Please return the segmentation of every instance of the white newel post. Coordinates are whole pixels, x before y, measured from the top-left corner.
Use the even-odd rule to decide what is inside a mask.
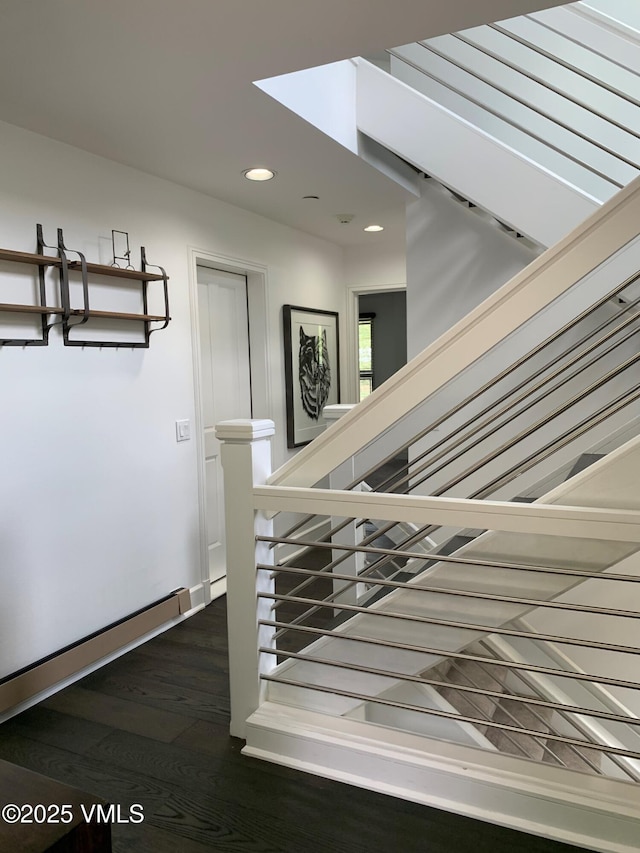
[[[351,457],[329,474],[329,485],[331,489],[342,489],[354,480],[355,476],[354,458]],[[357,600],[362,591],[361,585],[349,585],[347,581],[335,580],[333,583],[334,593],[345,590],[335,597],[335,602],[350,604],[357,604]],[[362,537],[362,528],[357,528],[353,521],[332,536],[332,543],[350,546],[358,545]],[[352,553],[335,568],[338,573],[352,575],[355,579],[362,570],[364,563],[364,555],[360,553]],[[355,404],[335,404],[326,406],[323,410],[323,417],[330,423],[338,420],[354,408]],[[345,552],[337,549],[332,552],[332,558],[337,559],[343,556]],[[341,523],[343,519],[331,517],[332,527]],[[354,491],[360,491],[358,486]]]
[[[257,622],[260,617],[270,618],[272,600],[257,600],[257,592],[272,592],[275,584],[266,571],[256,572],[256,563],[273,564],[273,549],[269,549],[268,543],[255,543],[255,535],[272,535],[273,523],[264,514],[253,510],[253,485],[264,485],[271,472],[271,438],[275,432],[273,420],[226,420],[216,425],[216,436],[221,442],[221,456],[224,473],[226,546],[227,562],[227,594],[231,717],[230,734],[245,739],[245,721],[259,706],[263,686],[258,675],[275,665],[275,656],[258,654],[259,646],[273,647],[273,629],[262,627],[259,631]]]

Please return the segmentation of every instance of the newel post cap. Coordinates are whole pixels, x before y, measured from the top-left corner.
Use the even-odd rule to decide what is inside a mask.
[[[273,421],[269,419],[234,419],[220,422],[216,425],[215,430],[216,438],[221,441],[232,443],[249,443],[253,441],[270,437],[275,434],[275,425]]]
[[[350,412],[357,405],[344,403],[342,404],[331,404],[324,407],[322,413],[324,418],[331,421],[339,419]]]

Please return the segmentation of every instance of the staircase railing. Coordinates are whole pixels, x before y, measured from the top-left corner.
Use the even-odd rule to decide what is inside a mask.
[[[369,516],[408,523],[429,521],[433,525],[458,525],[486,531],[482,537],[489,547],[450,555],[432,554],[432,562],[445,571],[429,570],[407,581],[372,578],[370,584],[391,593],[366,607],[336,600],[332,585],[336,580],[351,581],[350,576],[323,571],[335,550],[354,552],[360,548],[298,540],[303,555],[285,565],[275,566],[270,545],[279,539],[270,532],[256,532],[259,556],[253,581],[244,580],[245,591],[259,615],[250,637],[243,632],[241,647],[251,659],[258,683],[251,685],[244,672],[232,671],[232,690],[253,691],[255,708],[263,698],[332,715],[352,716],[391,726],[390,718],[373,709],[392,709],[403,713],[392,725],[425,734],[429,728],[414,722],[415,715],[446,722],[440,736],[469,743],[461,726],[484,726],[522,744],[522,736],[544,741],[546,756],[559,744],[579,753],[586,767],[595,763],[599,773],[637,780],[640,763],[639,716],[587,704],[581,705],[524,692],[454,682],[433,671],[444,660],[461,666],[472,663],[519,675],[576,682],[635,693],[640,710],[640,680],[612,675],[616,658],[640,655],[637,644],[606,641],[612,621],[626,620],[637,626],[640,608],[594,606],[560,596],[580,581],[602,584],[601,600],[606,601],[608,585],[622,585],[630,602],[637,598],[639,575],[607,569],[640,550],[640,512],[571,507],[551,504],[524,504],[257,485],[253,490],[253,507],[263,519],[278,511],[340,515],[352,519]],[[609,657],[590,671],[496,658],[494,653],[469,651],[470,644],[490,637],[551,644],[566,651],[577,648]],[[439,703],[435,694],[446,689],[476,700],[483,696],[520,709],[536,709],[526,722],[458,711],[454,705]],[[586,740],[581,721],[586,718],[636,729],[630,745]],[[556,630],[544,632],[514,626],[514,619],[542,609],[557,615]],[[640,445],[637,441],[611,455],[620,473],[635,465]],[[596,629],[587,637],[565,630],[566,614],[587,616]],[[615,466],[601,466],[599,485],[604,491],[609,477],[617,480]],[[550,714],[569,722],[570,733],[548,723]],[[309,583],[303,594],[295,589],[300,578]],[[400,552],[401,557],[421,559],[420,553]],[[535,715],[543,712],[544,725],[536,728]],[[237,434],[230,449],[238,453]],[[514,594],[496,593],[507,588]]]
[[[591,306],[523,354],[494,377],[478,387],[435,419],[429,411],[420,414],[419,421],[426,424],[407,440],[403,440],[381,459],[361,472],[343,487],[350,489],[376,478],[372,487],[376,491],[420,492],[426,486],[429,494],[446,495],[465,480],[582,402],[622,377],[640,358],[635,350],[640,332],[640,296],[636,296],[640,274],[634,273],[618,286],[606,292]],[[579,423],[576,418],[569,428],[561,430],[545,443],[540,443],[509,471],[501,467],[499,476],[485,481],[467,497],[487,497],[522,473],[593,427],[636,401],[637,390],[633,376],[618,385],[619,394],[607,393],[604,405],[592,405]],[[518,417],[526,425],[504,438],[505,428],[511,428]],[[453,465],[470,453],[476,457],[471,463],[465,462],[451,473]],[[427,448],[415,450],[419,446],[431,435]],[[541,364],[539,356],[546,351],[548,359]],[[424,408],[435,408],[433,396]],[[476,371],[482,373],[484,366],[481,362]],[[492,446],[488,453],[489,440],[496,438]],[[379,475],[389,467],[391,473]]]
[[[603,299],[617,298],[616,289],[637,272],[637,255],[634,242],[638,236],[637,222],[640,218],[640,182],[639,178],[618,194],[564,240],[546,252],[415,358],[353,410],[270,476],[270,484],[312,486],[355,455],[363,466],[368,460],[363,448],[371,447],[371,467],[378,466],[385,456],[372,444],[405,418],[407,442],[425,425],[412,425],[406,417],[424,403],[431,413],[437,404],[441,408],[429,422],[437,429],[437,419],[447,417],[451,428],[459,426],[454,419],[460,400],[470,394],[460,394],[460,387],[471,381],[474,370],[476,386],[490,392],[496,382],[492,379],[487,388],[486,375],[503,380],[508,376],[501,376],[506,364],[522,369],[526,360],[531,365],[548,336],[558,333],[576,317],[584,320],[583,314],[607,306]],[[548,350],[553,358],[558,354],[550,342]],[[446,395],[454,396],[453,405],[447,405]],[[527,332],[514,334],[522,326]],[[366,469],[356,472],[362,479]],[[497,394],[490,403],[496,406]]]
[[[286,566],[257,565],[258,571],[268,572],[275,589],[259,593],[262,600],[283,606],[258,623],[272,632],[270,642],[262,642],[259,652],[280,664],[261,678],[269,684],[271,701],[291,702],[328,713],[365,715],[365,719],[424,732],[429,727],[410,722],[417,714],[451,721],[448,739],[461,739],[460,724],[470,724],[504,734],[516,747],[506,751],[531,757],[527,737],[544,743],[547,762],[556,744],[563,744],[587,766],[581,768],[637,781],[640,777],[640,748],[587,739],[580,721],[587,718],[634,727],[640,736],[640,720],[634,715],[550,700],[548,696],[479,686],[433,671],[434,662],[445,659],[468,672],[469,663],[501,672],[502,681],[514,674],[521,679],[531,675],[635,692],[640,690],[637,678],[612,678],[615,665],[606,660],[596,672],[500,659],[490,652],[471,653],[469,643],[487,635],[512,640],[554,644],[566,650],[577,647],[611,657],[640,655],[637,645],[604,641],[612,620],[640,620],[638,609],[586,605],[577,601],[547,600],[538,579],[553,576],[563,582],[590,579],[602,584],[601,601],[607,601],[606,585],[623,584],[630,601],[637,600],[638,575],[567,567],[567,554],[584,549],[584,542],[562,537],[553,545],[557,563],[547,556],[535,561],[535,538],[551,536],[549,506],[523,507],[500,507],[501,525],[528,537],[528,558],[521,554],[521,562],[433,554],[448,568],[482,571],[484,591],[475,590],[446,571],[436,580],[428,573],[408,581],[371,578],[371,585],[393,594],[366,607],[338,602],[330,584],[336,580],[349,581],[349,575],[334,575],[328,583],[324,570],[305,568],[314,558],[299,559]],[[406,686],[459,693],[468,701],[489,698],[501,706],[502,718],[459,706],[453,699],[448,710],[414,689],[413,699],[406,696]],[[556,614],[557,634],[526,630],[513,626],[513,616],[541,608]],[[563,626],[566,613],[587,615],[593,632],[589,638],[568,634]],[[591,549],[607,535],[592,513],[584,510]],[[609,561],[616,562],[627,550],[620,542],[621,529],[611,530]],[[484,506],[471,525],[495,530],[498,525],[486,517],[495,505]],[[270,510],[275,503],[270,489],[257,490],[257,503]],[[298,490],[286,490],[289,505],[309,500]],[[379,707],[402,710],[404,717],[380,716]],[[438,501],[420,499],[420,511],[425,516]],[[552,713],[570,726],[570,735],[549,720]],[[494,588],[522,589],[518,595],[500,595]],[[302,579],[309,583],[304,593],[290,588]],[[579,762],[557,759],[552,763],[573,767]],[[393,504],[407,501],[399,496],[384,496]],[[421,555],[404,552],[395,555],[418,559]],[[626,521],[640,520],[638,512],[627,515]],[[629,628],[628,636],[636,636],[637,624]],[[261,542],[272,543],[275,537],[259,537]],[[504,579],[506,572],[514,576],[507,584]],[[497,616],[496,605],[507,608]],[[526,517],[533,508],[537,518]],[[496,741],[489,736],[488,749]]]
[[[640,551],[640,507],[635,476],[640,458],[638,388],[635,378],[640,328],[638,279],[640,184],[637,180],[561,244],[545,254],[278,471],[270,470],[271,421],[220,424],[226,496],[232,733],[244,738],[248,722],[265,701],[321,714],[328,719],[356,719],[495,751],[498,732],[517,753],[525,742],[536,743],[549,761],[606,774],[636,781],[640,764],[640,683],[624,661],[637,660],[638,595],[640,575],[633,557]],[[562,650],[562,665],[514,656],[504,660],[470,644],[540,644]],[[463,669],[471,664],[494,668],[506,676],[501,689],[437,673],[444,660]],[[561,483],[581,453],[608,453],[597,464]],[[330,532],[311,539],[307,532],[313,517],[327,520]],[[357,490],[375,472],[384,491]],[[471,714],[472,705],[489,701],[500,711]],[[404,458],[396,472],[380,475],[380,467],[394,465],[399,453]],[[462,712],[452,694],[472,699]],[[608,704],[600,699],[605,690],[621,697]],[[298,520],[294,527],[282,528],[284,514]],[[328,476],[331,489],[314,485]],[[517,623],[526,615],[533,629]],[[541,678],[551,684],[538,693]],[[513,499],[536,498],[531,505]],[[593,655],[593,666],[579,663]]]
[[[632,368],[640,361],[639,276],[635,270],[640,253],[632,240],[534,317],[529,317],[527,328],[508,335],[430,395],[421,405],[401,416],[379,438],[353,455],[354,478],[348,480],[332,477],[332,486],[349,489],[359,487],[387,468],[391,473],[378,478],[375,490],[474,498],[529,499],[536,497],[534,486],[554,474],[558,483],[585,453],[594,453],[603,441],[609,449],[629,435],[626,427],[640,419],[640,394]],[[460,531],[413,525],[373,524],[362,521],[333,524],[323,538],[329,542],[350,525],[353,529],[351,541],[366,546],[387,537],[399,548],[421,547],[425,555],[433,543],[425,540],[435,537],[440,546]],[[398,556],[378,555],[371,548],[359,565],[347,555],[338,553],[327,570],[344,571],[351,562],[351,573],[367,579],[372,574],[397,570]],[[281,531],[282,538],[317,521],[303,517],[293,529]],[[269,481],[281,480],[287,465]],[[414,560],[414,572],[423,566]],[[432,379],[422,371],[426,384]]]

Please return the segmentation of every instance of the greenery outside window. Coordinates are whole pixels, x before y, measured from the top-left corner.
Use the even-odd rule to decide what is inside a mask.
[[[363,400],[373,391],[373,367],[372,354],[373,332],[373,320],[376,314],[370,313],[359,315],[359,399]]]

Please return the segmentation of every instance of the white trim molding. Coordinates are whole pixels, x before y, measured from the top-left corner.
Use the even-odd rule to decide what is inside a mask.
[[[591,776],[494,752],[445,742],[345,718],[332,718],[310,711],[265,701],[248,720],[244,754],[379,792],[604,853],[637,853],[640,823],[637,801],[637,786],[599,776]]]
[[[359,297],[370,294],[402,291],[406,291],[406,282],[402,283],[388,284],[347,285],[346,290],[347,294],[346,309],[346,350],[343,355],[346,360],[346,373],[347,381],[342,398],[343,402],[357,403],[359,394],[359,358],[358,335]]]
[[[255,262],[216,253],[195,247],[189,247],[189,299],[190,303],[195,422],[198,473],[199,545],[202,583],[208,603],[226,591],[226,587],[212,585],[210,581],[206,529],[206,485],[204,457],[199,320],[198,310],[197,267],[204,266],[246,276],[249,320],[250,364],[252,391],[252,408],[254,417],[271,419],[271,378],[269,345],[268,271],[266,266]]]

